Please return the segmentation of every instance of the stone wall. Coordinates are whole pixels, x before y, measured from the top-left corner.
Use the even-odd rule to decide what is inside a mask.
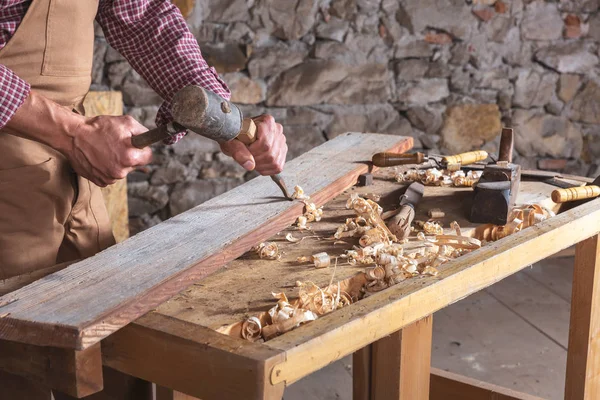
[[[208,62],[217,68],[233,91],[233,100],[241,104],[246,116],[270,112],[284,127],[292,158],[346,131],[365,131],[414,136],[417,148],[453,153],[479,147],[495,153],[502,124],[516,128],[517,161],[522,165],[585,175],[598,175],[597,158],[600,153],[600,107],[599,68],[600,21],[599,0],[196,0],[179,0],[180,4]],[[173,147],[155,146],[155,163],[130,175],[129,197],[133,231],[143,229],[236,186],[252,176],[218,152],[218,146],[194,134]],[[151,128],[160,101],[120,55],[106,44],[98,31],[93,88],[123,90],[126,111]]]

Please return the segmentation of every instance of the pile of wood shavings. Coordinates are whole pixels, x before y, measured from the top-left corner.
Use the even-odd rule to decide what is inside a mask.
[[[317,221],[317,222],[321,220],[323,213],[322,207],[317,207],[314,203],[307,201],[311,198],[308,195],[304,194],[304,190],[299,186],[295,186],[294,192],[291,196],[293,199],[297,199],[302,201],[305,205],[304,211],[302,215],[298,217],[295,224],[299,230],[305,230],[309,229],[308,223]]]
[[[495,241],[527,228],[554,216],[555,213],[537,204],[530,205],[526,205],[514,207],[510,214],[506,225],[500,226],[489,224],[482,225],[476,228],[474,236],[483,241]]]
[[[425,185],[436,186],[472,187],[480,178],[482,174],[482,171],[470,171],[466,173],[462,170],[455,171],[441,170],[434,168],[428,169],[412,169],[397,173],[395,177],[397,182],[413,182],[418,181]]]
[[[482,246],[479,240],[462,236],[458,224],[454,222],[451,227],[456,231],[456,235],[444,235],[442,227],[436,223],[427,226],[426,232],[420,232],[417,236],[399,243],[396,238],[388,229],[381,217],[382,209],[376,202],[353,194],[345,206],[356,213],[356,217],[347,219],[345,224],[339,227],[331,239],[338,239],[342,237],[359,237],[359,245],[339,256],[352,265],[365,265],[364,271],[344,281],[321,288],[311,282],[296,282],[300,289],[297,300],[289,301],[284,293],[272,293],[279,302],[266,313],[261,314],[260,318],[250,317],[241,324],[241,336],[249,341],[267,340],[293,329],[307,322],[413,277],[438,275],[438,266]]]

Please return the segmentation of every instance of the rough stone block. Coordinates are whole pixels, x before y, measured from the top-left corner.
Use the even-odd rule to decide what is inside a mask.
[[[483,144],[497,137],[500,133],[502,128],[500,111],[496,104],[466,104],[449,107],[446,111],[444,123],[441,133],[443,143],[443,147],[452,153],[459,153],[475,149],[481,148]]]

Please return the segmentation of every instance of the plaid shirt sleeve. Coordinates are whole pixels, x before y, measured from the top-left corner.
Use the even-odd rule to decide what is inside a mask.
[[[102,27],[108,42],[127,59],[132,66],[164,100],[156,119],[157,126],[172,121],[170,106],[172,98],[177,91],[187,85],[195,84],[212,91],[226,99],[230,99],[230,92],[227,86],[218,75],[215,69],[209,66],[203,58],[197,42],[189,30],[178,8],[168,0],[102,0],[97,15],[97,21]],[[185,133],[181,133],[178,137],[168,141],[168,145],[177,142]]]
[[[0,129],[4,127],[23,103],[30,93],[30,85],[14,73],[14,72],[4,65],[0,64]]]

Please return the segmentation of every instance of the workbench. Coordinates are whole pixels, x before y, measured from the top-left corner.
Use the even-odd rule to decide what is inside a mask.
[[[349,188],[324,205],[324,220],[310,224],[311,230],[302,232],[292,226],[272,237],[284,254],[280,260],[262,260],[250,251],[218,272],[193,284],[154,310],[103,339],[101,345],[88,348],[84,353],[101,351],[103,364],[116,370],[151,382],[174,391],[168,398],[215,400],[252,399],[281,399],[286,386],[348,355],[353,354],[354,400],[421,399],[536,399],[531,396],[431,368],[430,363],[433,313],[537,262],[575,244],[576,250],[565,399],[594,399],[600,392],[600,356],[596,343],[600,326],[599,262],[600,200],[591,201],[443,265],[438,276],[412,278],[263,343],[254,343],[217,332],[221,328],[267,310],[277,303],[270,293],[283,291],[292,299],[297,292],[295,281],[311,281],[320,286],[350,277],[365,268],[341,262],[334,268],[316,269],[309,263],[298,263],[296,258],[325,251],[333,256],[342,254],[357,243],[357,239],[344,238],[345,243],[328,239],[344,220],[355,215],[344,207],[350,193],[375,193],[382,196],[380,203],[386,211],[394,207],[406,186],[395,182],[391,168],[374,172],[375,182],[372,186]],[[466,233],[476,228],[464,216],[473,189],[426,187],[425,195],[418,208],[416,219],[426,220],[424,213],[432,207],[445,210],[444,228],[455,219]],[[547,197],[554,187],[538,182],[521,184],[521,202]],[[303,241],[289,243],[284,236],[289,232]],[[231,223],[244,216],[232,215]]]
[[[324,220],[311,224],[312,231],[299,231],[292,227],[272,237],[284,254],[280,261],[261,260],[252,252],[230,263],[227,268],[193,285],[152,312],[104,340],[102,350],[106,365],[121,371],[202,399],[281,399],[285,386],[350,354],[354,354],[354,399],[530,399],[534,398],[430,368],[432,313],[496,282],[562,249],[578,243],[573,296],[573,310],[568,360],[567,399],[585,399],[595,392],[595,379],[586,379],[586,371],[593,370],[595,305],[592,301],[598,278],[595,273],[598,257],[598,231],[600,227],[600,201],[594,201],[476,251],[440,268],[439,277],[414,278],[325,316],[265,343],[253,343],[220,334],[214,330],[267,310],[275,304],[270,292],[284,291],[291,299],[297,291],[295,281],[310,281],[324,287],[332,280],[333,268],[316,269],[309,263],[298,263],[295,258],[325,251],[334,256],[352,247],[356,239],[346,239],[347,244],[325,239],[354,212],[344,207],[350,193],[377,193],[382,195],[381,205],[386,209],[393,205],[404,187],[394,181],[389,171],[376,172],[374,186],[349,189],[324,206]],[[416,218],[424,220],[424,211],[442,205],[447,214],[443,220],[446,226],[456,219],[465,231],[475,227],[464,218],[463,208],[470,198],[471,189],[427,187]],[[527,196],[549,194],[553,187],[542,183],[524,183],[521,188]],[[334,281],[348,278],[364,268],[341,263],[335,270]],[[299,243],[290,243],[284,238],[287,231],[298,237],[307,236]]]

